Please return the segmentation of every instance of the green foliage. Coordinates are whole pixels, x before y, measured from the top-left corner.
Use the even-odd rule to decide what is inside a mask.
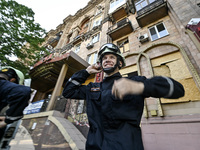
[[[40,24],[34,22],[34,12],[29,8],[23,5],[19,4],[13,0],[0,0],[0,57],[1,65],[4,66],[11,66],[17,69],[22,71],[25,74],[27,74],[30,68],[29,67],[33,65],[39,58],[41,53],[45,52],[46,54],[46,49],[43,47],[38,46],[44,41],[44,37],[46,33],[46,31],[40,27]],[[18,59],[17,61],[13,61],[9,59],[13,55],[17,57]],[[28,47],[26,46],[24,45],[28,45]]]

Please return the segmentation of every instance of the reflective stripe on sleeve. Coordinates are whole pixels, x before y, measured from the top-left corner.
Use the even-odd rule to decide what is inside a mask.
[[[9,120],[13,121],[21,119],[23,116],[12,117],[10,116],[6,116],[6,119]]]
[[[174,85],[171,79],[167,77],[162,77],[166,79],[170,86],[169,93],[165,96],[163,97],[169,97],[173,94],[174,90]]]
[[[78,81],[74,80],[73,81],[70,77],[69,82],[71,82],[76,85],[79,86],[81,85]]]

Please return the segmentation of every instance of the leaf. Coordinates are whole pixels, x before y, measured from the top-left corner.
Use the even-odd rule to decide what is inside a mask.
[[[6,65],[8,65],[20,70],[26,75],[27,75],[29,71],[31,66],[33,65],[40,55],[41,51],[48,53],[44,47],[39,47],[44,41],[44,37],[46,33],[45,29],[41,28],[40,24],[34,22],[34,12],[29,8],[23,5],[17,3],[16,1],[12,0],[1,0],[0,3],[0,54],[1,66]],[[12,55],[16,56],[18,59],[17,61],[13,61],[8,58],[10,57],[4,57],[7,56],[12,56]]]

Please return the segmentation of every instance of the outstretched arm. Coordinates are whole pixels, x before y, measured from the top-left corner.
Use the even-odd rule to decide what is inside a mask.
[[[162,97],[172,99],[178,98],[184,96],[185,91],[184,90],[183,86],[178,82],[171,78],[158,76],[148,79],[147,79],[144,77],[136,77],[136,80],[129,79],[125,78],[122,78],[116,81],[115,82],[112,89],[112,94],[119,98],[119,99],[123,99],[124,96],[129,94],[138,95],[142,94],[143,95],[146,97],[156,97],[158,98]]]

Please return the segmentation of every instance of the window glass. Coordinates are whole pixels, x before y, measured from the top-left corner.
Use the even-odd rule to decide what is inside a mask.
[[[143,8],[144,7],[148,5],[149,4],[145,1],[144,0],[141,4]]]
[[[129,46],[129,42],[127,37],[126,39],[122,40],[116,43],[119,43],[117,44],[120,49],[121,53],[124,53],[130,51]]]
[[[137,5],[136,6],[136,10],[138,11],[142,9],[141,5],[139,4]]]
[[[97,52],[93,53],[89,55],[88,56],[88,62],[89,64],[93,64],[96,63],[97,59]]]
[[[162,23],[158,25],[157,24],[157,29],[160,37],[162,37],[168,34],[168,33],[163,24]]]
[[[103,17],[99,17],[95,19],[93,25],[93,27],[98,26],[101,24],[102,18]]]
[[[145,7],[155,1],[156,0],[139,0],[141,1],[137,1],[135,4],[137,12],[138,11],[142,9],[144,7]]]
[[[109,13],[113,12],[113,11],[122,5],[127,1],[124,0],[113,0],[110,2],[110,6]]]
[[[115,5],[118,5],[120,2],[120,0],[116,0]]]
[[[131,72],[127,74],[129,76],[127,77],[138,76],[138,72],[136,70],[135,72]]]
[[[157,40],[155,39],[161,38],[169,34],[168,33],[168,32],[165,27],[163,23],[160,23],[150,28],[149,29],[149,33],[150,31],[152,41]]]
[[[114,0],[110,2],[110,8],[111,10],[114,6],[115,5]]]
[[[97,35],[94,35],[92,39],[92,43],[95,43],[99,41],[99,34],[95,34]]]
[[[156,32],[155,27],[152,27],[150,30],[151,38],[152,36],[152,41],[158,39],[158,36]]]
[[[151,3],[155,1],[156,0],[149,0],[149,3]]]
[[[75,49],[75,53],[79,52],[80,48],[80,44],[79,44],[77,45],[76,45]]]
[[[97,53],[98,52],[94,53],[94,59],[93,63],[96,63],[97,61]]]
[[[91,55],[88,55],[88,63],[91,64]]]
[[[135,5],[141,4],[140,3],[144,0],[140,0],[136,2]]]

